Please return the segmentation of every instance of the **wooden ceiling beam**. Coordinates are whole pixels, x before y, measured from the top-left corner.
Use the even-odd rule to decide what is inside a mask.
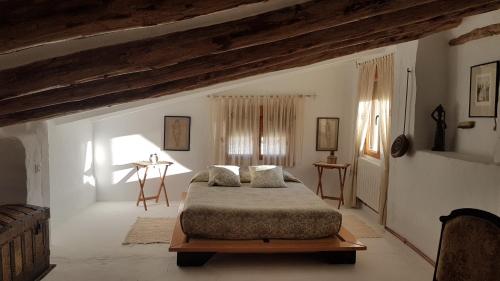
[[[38,1],[27,0],[9,0],[0,2],[0,53],[9,52],[29,47],[58,41],[84,37],[118,30],[134,28],[172,22],[191,18],[233,8],[242,5],[268,1],[264,0],[167,0],[160,1],[156,0],[68,0],[61,1],[45,0]]]
[[[496,23],[498,24],[494,24],[479,28],[477,28],[471,31],[460,36],[449,41],[449,46],[454,46],[467,43],[467,42],[480,39],[487,37],[498,35],[500,34],[500,23]]]
[[[396,28],[379,28],[378,33],[370,29],[353,33],[350,25],[341,26],[341,28],[324,30],[276,42],[193,59],[168,67],[149,71],[116,76],[50,90],[8,99],[0,100],[0,115],[12,113],[69,102],[76,101],[133,89],[137,89],[156,85],[189,77],[227,69],[268,59],[277,59],[285,57],[308,55],[329,50],[351,47],[382,38],[387,38],[391,36],[418,32],[430,27],[440,27],[445,22],[459,18],[456,13],[406,25],[395,24]]]
[[[14,98],[0,100],[0,115],[12,113],[74,101],[77,101],[132,89],[137,89],[177,80],[192,76],[218,71],[268,59],[285,56],[310,54],[328,49],[336,49],[354,46],[396,34],[404,34],[418,31],[423,28],[434,25],[435,18],[430,20],[428,16],[435,15],[441,21],[453,20],[492,8],[487,5],[456,11],[450,14],[443,14],[443,11],[437,10],[429,14],[422,13],[425,7],[421,6],[412,8],[407,11],[412,17],[402,12],[396,12],[362,20],[357,22],[315,32],[275,42],[197,58],[159,69],[122,75],[81,83],[74,84],[70,86],[39,92]]]
[[[89,50],[37,62],[0,72],[0,99],[24,94],[52,87],[67,86],[74,83],[122,74],[149,70],[175,64],[189,59],[281,40],[324,29],[421,5],[428,4],[434,5],[443,10],[450,5],[450,10],[494,2],[494,0],[457,1],[442,0],[349,0],[317,0],[243,19],[211,26],[169,34],[163,36]],[[429,6],[429,13],[433,6]]]
[[[286,69],[308,65],[326,60],[359,52],[370,49],[382,47],[418,39],[429,34],[441,31],[455,27],[460,23],[460,20],[452,20],[436,19],[433,24],[428,24],[420,30],[402,34],[395,34],[375,40],[354,46],[337,49],[327,49],[320,52],[301,56],[291,56],[264,60],[228,69],[195,76],[152,86],[138,89],[129,90],[108,95],[94,97],[85,100],[69,102],[31,110],[10,114],[0,115],[0,127],[18,123],[56,117],[71,113],[95,109],[105,105],[109,106],[138,100],[148,98],[153,98],[213,85],[215,84],[247,77]]]

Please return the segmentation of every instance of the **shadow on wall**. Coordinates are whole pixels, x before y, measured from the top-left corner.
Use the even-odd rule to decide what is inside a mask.
[[[24,147],[21,141],[15,138],[4,138],[0,140],[0,153],[1,157],[0,166],[0,205],[7,204],[25,204],[27,200],[27,177],[25,161],[26,161],[26,155]]]

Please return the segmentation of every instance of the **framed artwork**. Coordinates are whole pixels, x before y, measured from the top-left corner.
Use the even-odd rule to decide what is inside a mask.
[[[338,151],[338,144],[339,122],[339,118],[325,117],[317,117],[316,140],[316,151]]]
[[[163,149],[171,151],[190,151],[190,129],[191,117],[187,116],[164,116],[164,145]]]
[[[470,80],[469,116],[470,117],[497,117],[498,88],[499,80],[499,62],[491,62],[485,64],[477,65],[471,67]]]

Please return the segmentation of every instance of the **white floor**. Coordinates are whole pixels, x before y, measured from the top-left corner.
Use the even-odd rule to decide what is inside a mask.
[[[137,280],[141,281],[158,280],[198,280],[211,281],[236,280],[240,281],[249,280],[351,280],[361,281],[366,280],[403,281],[432,280],[433,268],[420,257],[391,235],[386,232],[383,238],[371,239],[361,239],[368,247],[367,251],[358,253],[356,265],[333,265],[325,264],[311,256],[303,255],[215,255],[204,267],[194,268],[177,268],[175,253],[168,253],[168,244],[146,245],[133,245],[125,246],[121,244],[129,228],[138,216],[159,217],[176,217],[177,205],[167,207],[163,204],[152,204],[147,212],[132,202],[102,202],[93,205],[68,221],[53,227],[51,242],[52,262],[58,265],[43,281]],[[365,211],[348,209],[345,213],[354,213],[367,222],[374,221]],[[377,227],[376,223],[371,226]]]

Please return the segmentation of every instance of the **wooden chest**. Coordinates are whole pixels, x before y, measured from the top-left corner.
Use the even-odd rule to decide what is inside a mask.
[[[50,254],[49,249],[49,220],[50,214],[49,209],[30,205],[2,205],[0,209],[0,281],[22,281],[35,280],[50,269],[49,258]]]

